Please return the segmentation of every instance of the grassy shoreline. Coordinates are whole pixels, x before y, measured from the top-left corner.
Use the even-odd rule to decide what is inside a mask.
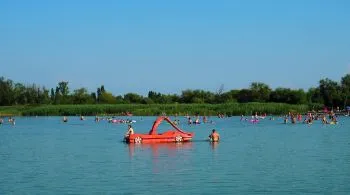
[[[163,114],[170,115],[187,115],[185,114],[193,115],[197,114],[202,115],[216,115],[219,113],[232,116],[244,114],[245,115],[250,115],[256,112],[271,114],[285,114],[289,112],[301,113],[305,113],[311,109],[308,105],[295,105],[280,103],[231,103],[227,104],[96,104],[74,105],[60,105],[16,106],[6,106],[0,107],[0,116],[61,116],[65,115],[69,116],[82,115],[86,116],[103,115],[122,115],[126,112],[129,112],[136,116],[155,116]]]

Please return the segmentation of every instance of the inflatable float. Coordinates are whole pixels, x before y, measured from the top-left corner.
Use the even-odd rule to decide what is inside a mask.
[[[259,120],[257,119],[251,119],[250,122],[251,123],[255,124],[259,122]]]
[[[152,143],[171,142],[182,142],[191,141],[194,135],[194,133],[185,132],[175,125],[169,118],[164,116],[159,116],[155,121],[152,127],[148,134],[133,134],[125,138],[126,143]],[[166,131],[167,132],[161,133],[157,133],[157,129],[160,124],[164,120],[169,123],[171,124],[171,125],[174,129]]]

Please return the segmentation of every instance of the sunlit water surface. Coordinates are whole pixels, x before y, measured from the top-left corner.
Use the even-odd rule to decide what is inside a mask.
[[[220,119],[216,117],[210,117],[214,124],[187,125],[184,117],[180,117],[182,129],[196,133],[193,142],[180,144],[149,144],[129,145],[121,142],[127,127],[127,124],[112,124],[102,121],[95,123],[92,116],[81,122],[78,117],[70,117],[68,123],[62,123],[60,117],[17,117],[15,126],[4,124],[0,126],[0,194],[350,194],[350,118],[341,117],[339,125],[322,125],[319,120],[312,125],[298,124],[282,124],[282,119],[270,120],[266,119],[257,124],[241,122],[239,117]],[[135,131],[145,133],[149,131],[156,117],[131,117],[138,122],[133,124]],[[221,136],[221,143],[213,144],[205,141],[212,128],[217,129]],[[161,132],[171,128],[170,124],[162,123],[159,129]]]

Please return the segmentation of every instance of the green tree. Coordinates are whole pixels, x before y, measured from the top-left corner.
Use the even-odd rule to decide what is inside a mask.
[[[54,104],[60,104],[61,102],[61,96],[63,95],[60,94],[60,90],[58,86],[57,86],[55,90],[55,97]]]
[[[64,97],[67,97],[69,93],[69,91],[68,82],[64,81],[62,81],[58,83],[58,86],[60,94]]]
[[[215,103],[215,95],[214,93],[202,90],[191,90],[187,89],[189,90],[184,90],[181,95],[180,100],[182,103]]]
[[[72,97],[73,101],[73,104],[89,104],[94,103],[94,101],[91,97],[86,88],[82,88],[74,90]]]
[[[68,82],[66,81],[61,81],[60,83],[59,81],[57,88],[56,86],[56,91],[55,96],[56,94],[56,98],[55,100],[56,104],[68,104],[72,102],[70,102],[69,91]]]
[[[0,77],[0,106],[8,106],[13,104],[14,103],[13,88],[13,81],[8,79],[3,78],[5,77]]]
[[[326,79],[322,79],[319,83],[320,93],[323,99],[325,105],[331,107],[341,106],[342,104],[342,94],[340,85],[338,83],[327,78]]]
[[[53,88],[51,88],[50,95],[51,103],[54,103],[55,101],[55,93]]]
[[[43,89],[39,89],[38,87],[39,100],[39,104],[49,104],[51,103],[51,99],[49,95],[49,90],[48,90],[44,87],[41,88]]]
[[[275,90],[270,93],[270,101],[273,102],[283,103],[296,104],[302,104],[307,103],[307,98],[306,94],[303,89],[294,90],[287,88],[276,88]]]
[[[270,97],[271,89],[268,85],[260,82],[253,82],[252,84],[251,82],[250,88],[252,95],[252,101],[261,102],[268,102]]]
[[[38,104],[38,95],[37,88],[34,83],[33,85],[29,86],[26,87],[26,91],[25,94],[27,101],[27,103],[32,105],[34,104]]]
[[[249,89],[243,89],[239,91],[237,95],[237,101],[241,103],[244,103],[251,102],[255,99],[253,99],[253,94],[251,90]]]
[[[346,106],[349,105],[349,100],[348,100],[350,96],[350,74],[346,74],[345,76],[341,78],[341,88],[342,86],[344,104],[343,104],[344,106],[344,110]]]
[[[97,97],[95,92],[92,92],[90,95],[93,101],[93,103],[97,103]]]
[[[142,103],[143,101],[143,97],[135,93],[128,93],[124,95],[124,101],[128,103]]]
[[[117,104],[124,104],[125,103],[123,97],[124,96],[119,95],[115,97]]]
[[[102,86],[99,88],[97,88],[97,103],[106,103],[102,101],[101,100],[102,93],[106,92],[104,85],[100,85]]]
[[[99,88],[97,88],[97,103],[100,103],[101,95],[101,89]]]
[[[27,104],[27,98],[25,92],[26,94],[26,88],[23,84],[19,83],[16,83],[14,88],[13,93],[15,101],[14,103],[16,104],[20,104],[23,105]]]
[[[323,98],[321,97],[320,88],[318,87],[312,87],[311,89],[310,87],[307,93],[307,100],[309,104],[312,103],[324,104],[323,102]]]
[[[147,97],[143,99],[142,103],[145,104],[154,104],[155,103],[151,98]]]
[[[305,91],[303,89],[299,89],[297,90],[290,90],[290,95],[289,95],[290,97],[288,102],[286,103],[293,104],[303,104],[307,103],[307,97]]]
[[[162,95],[159,93],[153,91],[149,91],[148,94],[148,99],[150,99],[146,101],[148,102],[151,103],[149,102],[156,103],[160,103],[160,100]]]
[[[179,96],[176,94],[171,94],[173,95],[168,95],[168,97],[171,101],[173,103],[179,103],[181,101]]]
[[[230,90],[230,91],[222,93],[220,96],[217,96],[215,103],[228,103],[237,102],[237,98],[239,91],[240,90]]]
[[[109,92],[105,92],[107,91],[103,92],[102,91],[100,99],[100,103],[112,104],[116,104],[117,102],[114,96]]]

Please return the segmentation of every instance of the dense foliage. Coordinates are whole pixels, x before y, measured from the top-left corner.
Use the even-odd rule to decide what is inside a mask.
[[[176,115],[174,114],[183,115],[216,115],[220,113],[227,115],[242,115],[240,114],[248,115],[253,114],[256,112],[274,114],[284,114],[287,112],[295,112],[304,113],[308,111],[308,105],[296,105],[280,103],[226,103],[224,104],[96,104],[74,105],[50,105],[28,106],[10,106],[0,107],[0,114],[5,115],[15,115],[38,116],[46,116],[53,115],[57,116],[68,115],[125,115],[127,111],[140,116],[157,115]]]
[[[67,105],[72,104],[76,105],[97,104],[141,104],[145,105],[156,104],[224,104],[241,103],[256,102],[265,103],[269,102],[293,104],[297,105],[301,104],[317,106],[323,105],[334,108],[338,107],[342,108],[349,104],[348,98],[350,94],[350,73],[341,78],[340,82],[333,81],[327,78],[320,80],[318,87],[311,88],[306,92],[302,89],[277,88],[273,90],[266,84],[258,82],[253,82],[248,89],[234,89],[224,92],[222,88],[215,92],[200,90],[191,90],[189,89],[182,91],[180,95],[176,94],[163,94],[149,90],[147,97],[134,93],[130,93],[116,96],[106,90],[103,85],[97,88],[96,92],[88,92],[86,88],[75,89],[72,93],[66,81],[59,82],[56,88],[47,89],[34,84],[26,85],[20,83],[16,83],[9,79],[0,78],[0,106],[27,105]],[[153,107],[144,107],[150,109]]]

